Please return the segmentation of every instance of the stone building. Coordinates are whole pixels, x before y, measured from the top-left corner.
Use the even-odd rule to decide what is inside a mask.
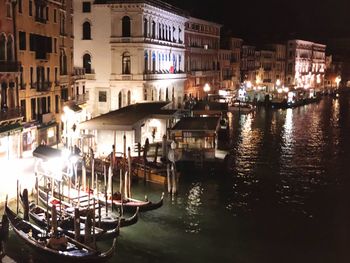
[[[241,52],[240,70],[241,72],[241,81],[244,82],[248,82],[255,83],[256,79],[256,73],[255,52],[256,48],[255,46],[247,45],[242,45]]]
[[[287,85],[292,87],[299,88],[312,89],[317,92],[323,90],[324,86],[324,80],[326,67],[325,60],[326,59],[325,55],[326,45],[315,43],[309,41],[301,40],[290,40],[287,42],[286,75],[286,81]]]
[[[221,25],[216,23],[192,17],[191,16],[186,24],[185,33],[186,55],[186,65],[187,79],[185,89],[185,95],[204,99],[205,95],[203,88],[207,83],[211,88],[210,93],[215,93],[220,87],[220,67],[219,60],[220,38],[220,33]]]
[[[19,99],[20,105],[24,112],[23,137],[22,147],[24,152],[33,150],[35,146],[42,143],[50,145],[57,143],[60,139],[60,125],[62,101],[68,100],[70,95],[72,82],[71,78],[72,70],[73,39],[72,26],[72,18],[73,12],[71,0],[51,1],[30,1],[17,1],[16,10],[16,26],[18,58],[21,64],[20,72],[18,80],[19,86]]]
[[[74,23],[75,41],[74,64],[85,71],[86,80],[80,82],[89,93],[88,110],[95,116],[132,104],[143,101],[172,101],[175,108],[182,103],[184,95],[183,93],[186,76],[184,72],[185,47],[184,42],[185,24],[187,17],[183,11],[166,3],[156,0],[152,1],[144,0],[135,1],[127,0],[111,1],[99,0],[95,1],[77,0],[74,4]]]
[[[15,32],[14,6],[10,1],[4,0],[0,0],[0,160],[7,160],[20,157],[21,153],[21,130],[23,116],[19,107],[18,96],[18,78],[20,70],[20,66],[17,60],[17,56],[15,46]]]

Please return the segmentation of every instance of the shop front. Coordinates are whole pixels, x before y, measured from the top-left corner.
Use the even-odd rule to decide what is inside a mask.
[[[22,126],[19,124],[13,124],[15,125],[11,125],[5,126],[0,128],[0,160],[11,160],[22,157],[21,156],[21,134]]]

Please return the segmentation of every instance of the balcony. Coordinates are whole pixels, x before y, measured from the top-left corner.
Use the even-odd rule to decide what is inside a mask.
[[[191,72],[190,70],[190,75],[198,77],[210,77],[219,75],[219,72],[221,71],[211,70],[192,70]]]
[[[24,111],[20,108],[16,108],[8,109],[4,108],[6,109],[1,109],[0,114],[0,123],[1,125],[5,123],[6,122],[10,123],[14,123],[22,120]]]
[[[85,68],[74,67],[73,72],[73,76],[74,80],[79,80],[84,79],[86,78],[85,73],[86,75],[85,70]]]
[[[36,16],[35,19],[35,21],[43,24],[46,24],[47,20],[45,18]]]
[[[19,62],[7,61],[0,61],[0,72],[3,73],[10,73],[19,72],[20,70],[20,64]]]
[[[38,91],[36,92],[45,92],[50,90],[52,85],[52,82],[46,81],[44,82],[36,82],[32,84],[32,88],[34,88]]]
[[[77,105],[79,105],[87,103],[87,102],[89,99],[89,93],[87,92],[84,94],[75,95],[75,100],[73,101],[75,101]]]
[[[143,76],[143,80],[163,80],[180,79],[186,79],[186,74],[181,72],[182,73],[173,73],[175,74],[167,73],[145,73]]]

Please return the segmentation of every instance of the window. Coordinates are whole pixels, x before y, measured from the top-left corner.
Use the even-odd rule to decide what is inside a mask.
[[[152,38],[155,39],[156,35],[156,24],[153,20],[152,22]]]
[[[126,51],[123,55],[122,60],[122,74],[131,74],[131,63],[130,54],[127,52]]]
[[[18,12],[21,13],[22,13],[22,9],[23,11],[22,6],[22,0],[18,0],[17,2],[18,6]]]
[[[107,92],[105,91],[99,91],[99,102],[107,102]]]
[[[90,23],[86,21],[86,22],[83,23],[83,39],[86,40],[90,40],[91,38],[91,27]]]
[[[131,103],[131,91],[129,90],[127,94],[127,102],[129,106]]]
[[[147,51],[145,51],[144,58],[144,65],[145,63],[144,67],[145,73],[148,73],[148,55]]]
[[[83,59],[83,68],[85,69],[85,73],[87,74],[91,74],[92,73],[91,64],[91,56],[88,54],[84,54]]]
[[[19,49],[22,50],[26,50],[26,33],[24,32],[19,31]]]
[[[130,37],[131,35],[131,27],[130,18],[128,16],[124,16],[122,20],[122,37]]]
[[[60,55],[60,75],[67,75],[67,58],[66,54],[64,50],[61,50]]]
[[[36,119],[36,100],[37,99],[33,98],[31,100],[31,119],[34,120]]]
[[[54,9],[54,23],[57,23],[57,9]]]
[[[23,120],[26,121],[26,99],[25,101],[24,99],[20,101],[20,105],[24,118]]]
[[[118,97],[118,105],[119,109],[122,108],[122,92],[119,92]]]
[[[55,95],[55,113],[59,113],[59,107],[60,109],[59,104],[59,95]]]
[[[152,54],[152,72],[155,73],[156,69],[156,56],[154,52]]]
[[[6,39],[4,34],[1,34],[0,37],[0,62],[1,60],[4,61],[6,57]]]
[[[14,61],[14,49],[13,40],[12,36],[9,36],[7,42],[7,61]]]
[[[148,21],[145,17],[144,22],[144,37],[148,37]]]
[[[30,67],[30,88],[33,88],[33,74],[34,70],[33,67]]]
[[[82,5],[82,9],[83,13],[90,13],[91,11],[91,3],[89,2],[83,2]]]
[[[9,18],[13,17],[12,16],[12,11],[11,4],[10,3],[6,3],[6,16]]]
[[[33,14],[33,4],[32,0],[29,0],[29,16],[32,16]]]
[[[57,82],[58,78],[58,69],[59,68],[55,67],[54,72],[54,77],[55,85],[57,85],[57,84],[58,80]]]

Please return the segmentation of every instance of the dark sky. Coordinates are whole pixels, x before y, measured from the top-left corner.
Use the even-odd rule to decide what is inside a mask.
[[[227,28],[232,30],[233,35],[243,38],[249,42],[273,41],[284,40],[288,38],[302,38],[312,40],[327,41],[327,39],[335,37],[350,37],[350,0],[238,0],[217,0],[213,1],[203,0],[164,0],[169,3],[189,11],[193,16],[210,20],[223,24]]]

